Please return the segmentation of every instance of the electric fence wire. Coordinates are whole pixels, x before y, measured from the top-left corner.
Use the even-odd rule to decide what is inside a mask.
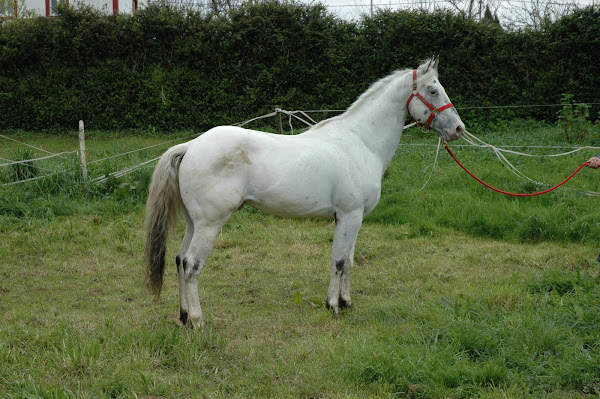
[[[37,161],[43,160],[75,153],[79,151],[65,152],[54,154],[41,148],[32,146],[22,142],[0,135],[0,138],[5,138],[11,141],[19,143],[43,152],[53,154],[48,156],[24,160],[13,161],[5,158],[0,158],[4,161],[10,161],[0,165],[0,167],[21,164],[32,167],[31,163]],[[88,165],[124,156],[138,152],[172,143],[177,141],[188,140],[196,135],[170,140],[149,146],[133,150],[88,162]],[[29,178],[3,184],[0,186],[7,186],[34,181],[56,175],[68,171],[64,169],[56,170],[40,167],[36,164],[36,168],[52,172],[46,175]],[[109,174],[117,178],[124,176],[159,159],[156,158],[149,161],[145,161],[140,164]],[[92,180],[98,183],[104,183],[110,178],[104,175]]]
[[[578,147],[562,153],[541,155],[537,154],[530,154],[507,149],[512,147],[529,148],[565,148],[560,146],[494,146],[483,141],[465,130],[463,138],[470,146],[491,149],[502,163],[506,165],[511,172],[523,179],[539,185],[545,185],[528,177],[511,164],[502,153],[504,152],[522,156],[537,157],[555,157],[567,155],[587,149],[596,149],[600,148],[590,146]],[[293,135],[294,129],[292,122],[292,117],[309,127],[313,126],[318,123],[308,113],[323,113],[342,112],[346,110],[301,110],[291,111],[278,108],[273,112],[231,125],[241,127],[255,121],[283,114],[288,116],[288,123]],[[107,182],[110,177],[119,178],[146,166],[152,165],[161,157],[157,157],[133,166],[111,173],[100,176],[90,180],[99,184]],[[0,158],[8,162],[0,165],[5,166],[16,164],[25,164],[32,162],[74,153],[78,151],[64,152],[55,154],[43,149],[16,140],[0,134],[0,137],[35,149],[51,155],[27,160],[12,161],[4,158]],[[198,135],[194,135],[167,141],[88,162],[88,165],[108,160],[179,141],[188,140]],[[563,104],[528,104],[524,105],[464,107],[456,109],[491,109],[562,106]],[[35,177],[19,181],[1,184],[5,186],[34,181],[66,171],[60,170],[48,175]],[[428,178],[421,190],[429,183],[438,158],[440,143],[438,143],[435,160]],[[404,144],[403,145],[424,146],[427,144]],[[600,193],[585,191],[591,195],[600,195]],[[408,129],[416,124],[412,123],[403,128]],[[599,105],[600,103],[579,103],[590,105]]]

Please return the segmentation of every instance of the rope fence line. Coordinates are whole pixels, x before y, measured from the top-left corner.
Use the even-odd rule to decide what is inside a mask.
[[[463,138],[469,145],[453,145],[457,147],[472,147],[492,150],[503,164],[507,166],[509,170],[519,177],[535,184],[545,185],[545,183],[538,182],[526,176],[510,163],[502,153],[508,153],[516,155],[532,157],[557,157],[571,154],[588,149],[600,149],[600,147],[586,146],[573,148],[564,146],[526,146],[522,145],[500,146],[494,146],[483,141],[470,133],[465,131]],[[345,112],[345,110],[300,110],[290,111],[277,107],[273,112],[231,125],[241,127],[255,121],[273,117],[280,118],[281,114],[288,116],[288,121],[292,135],[294,133],[293,118],[310,127],[318,123],[308,114],[315,113]],[[75,153],[80,151],[65,151],[57,154],[11,138],[0,134],[0,137],[32,148],[51,155],[25,160],[13,161],[8,159],[0,158],[0,160],[9,161],[0,165],[0,167],[18,164],[27,164],[31,162],[39,161]],[[150,165],[157,161],[161,157],[157,157],[121,170],[100,176],[90,180],[95,183],[100,184],[107,182],[111,177],[120,178],[137,170]],[[87,162],[87,164],[93,164],[183,140],[188,140],[198,135],[194,135],[171,140],[145,147]],[[508,148],[531,148],[544,149],[549,148],[556,149],[568,147],[569,151],[556,154],[530,154],[512,150]],[[565,104],[531,104],[530,105],[498,106],[466,107],[456,109],[490,109],[563,106]],[[65,172],[67,170],[60,170],[44,176],[37,176],[19,181],[1,184],[3,187],[37,180]],[[407,144],[401,143],[402,146],[435,146],[432,144]],[[436,165],[440,146],[438,142],[435,161],[432,170]],[[600,103],[575,103],[574,105],[582,104],[593,105],[600,105]],[[403,127],[406,129],[416,124],[412,123]],[[592,195],[600,195],[600,193],[588,192]],[[279,122],[280,134],[283,132]],[[431,175],[424,186],[429,182]]]
[[[53,155],[56,155],[51,152],[45,150],[26,143],[19,141],[3,135],[0,135],[0,139],[1,138],[14,142],[18,143],[37,150],[46,153]]]
[[[59,170],[54,172],[47,175],[39,176],[34,177],[18,181],[6,183],[2,184],[3,188],[5,186],[10,186],[19,184],[38,180],[50,177],[65,172],[67,172],[67,170]]]
[[[503,109],[526,108],[530,108],[553,107],[558,107],[567,105],[571,106],[576,105],[574,106],[581,105],[600,105],[600,102],[591,102],[587,103],[581,103],[559,104],[533,104],[515,105],[493,106],[488,106],[466,107],[457,107],[456,110],[467,110],[488,109]]]
[[[36,158],[23,160],[12,160],[0,157],[1,160],[6,161],[10,161],[0,165],[0,167],[9,166],[17,164],[22,164],[30,166],[31,165],[27,165],[32,162],[44,160],[49,159],[60,156],[64,156],[64,155],[76,153],[78,151],[65,151],[67,152],[63,152],[43,157]]]
[[[279,112],[275,111],[274,112],[260,116],[245,121],[232,124],[232,126],[242,127],[249,123],[254,122],[254,121],[263,119],[276,116],[278,113]]]
[[[454,107],[458,110],[474,110],[483,109],[481,110],[490,109],[504,109],[527,108],[557,107],[568,105],[573,106],[584,105],[588,105],[592,106],[596,105],[600,105],[600,102],[579,102],[575,103],[565,104],[560,103],[542,104],[534,104],[512,105],[501,105],[479,106]],[[305,110],[302,112],[309,113],[326,113],[337,112],[339,113],[347,111],[345,110],[329,109],[331,110]]]
[[[504,145],[500,146],[494,146],[500,149],[519,148],[542,149],[557,149],[580,150],[589,149],[600,150],[600,147],[594,146],[573,147],[571,146],[546,146],[524,145]],[[424,147],[437,147],[437,144],[408,143],[400,143],[399,146]],[[473,147],[472,145],[458,144],[453,144],[453,147],[464,147],[466,148]],[[542,155],[537,155],[527,154],[533,156],[544,156]],[[571,152],[577,152],[576,150]]]
[[[197,136],[189,136],[181,138],[175,139],[160,143],[145,147],[110,156],[87,162],[88,165],[108,160],[138,152],[152,148],[161,146],[175,142],[190,139]]]
[[[197,136],[195,135],[170,140],[149,146],[99,159],[93,161],[87,162],[87,165],[96,163],[123,156],[168,144],[178,141],[187,140]],[[15,161],[0,157],[1,160],[10,161],[0,165],[0,167],[5,166],[9,166],[17,164],[23,164],[29,167],[31,162],[39,161],[69,154],[79,153],[79,150],[75,150],[54,154],[44,157]],[[137,165],[115,172],[108,174],[118,178],[124,176],[158,159],[156,158]],[[34,181],[56,175],[68,171],[63,169],[46,175],[34,177],[18,181],[1,184],[3,186],[7,186]],[[103,175],[97,178],[91,180],[98,183],[103,183],[109,180],[109,176]],[[48,171],[53,171],[50,169],[37,166],[35,167]],[[49,153],[49,152],[40,148],[33,147],[41,151]],[[26,145],[28,144],[25,143],[10,139],[13,141]],[[1,135],[0,135],[0,137],[6,137]]]
[[[96,183],[101,184],[107,182],[111,177],[115,178],[119,178],[124,176],[132,172],[159,160],[160,156],[133,166],[107,175],[102,175],[92,180]]]

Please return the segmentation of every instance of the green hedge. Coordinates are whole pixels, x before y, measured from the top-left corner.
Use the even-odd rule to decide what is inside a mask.
[[[272,110],[277,104],[289,109],[345,108],[374,81],[399,68],[415,66],[424,58],[439,53],[441,79],[457,107],[560,103],[561,93],[574,93],[576,101],[597,102],[600,97],[600,85],[595,83],[600,72],[600,13],[597,8],[582,9],[540,30],[504,31],[498,25],[474,21],[449,12],[383,11],[355,23],[337,19],[321,5],[282,4],[275,1],[242,6],[225,16],[178,12],[152,5],[131,16],[103,16],[88,7],[60,8],[59,18],[42,18],[12,21],[0,27],[0,129],[50,130],[73,129],[81,118],[93,129],[157,128],[163,130],[196,129],[243,120]],[[518,117],[554,120],[557,109],[540,107],[514,110],[464,111],[463,118],[482,121]]]

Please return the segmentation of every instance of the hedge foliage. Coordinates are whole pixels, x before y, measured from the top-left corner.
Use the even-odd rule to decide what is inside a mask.
[[[579,102],[597,102],[600,97],[600,52],[600,11],[593,7],[578,10],[541,30],[505,31],[496,24],[477,22],[450,12],[382,11],[356,22],[340,20],[318,4],[309,5],[269,1],[244,5],[225,16],[175,11],[152,5],[131,16],[105,16],[87,7],[61,8],[59,17],[17,20],[0,26],[0,129],[51,130],[74,129],[81,118],[93,129],[157,128],[163,130],[196,129],[243,120],[272,110],[277,104],[289,109],[344,109],[374,81],[399,68],[416,66],[423,59],[435,54],[440,54],[440,76],[455,105],[459,107],[501,105],[559,103],[562,93],[572,93]],[[523,116],[554,121],[557,108],[538,107],[515,111],[488,111],[483,119]],[[466,115],[475,117],[474,111],[464,111]]]

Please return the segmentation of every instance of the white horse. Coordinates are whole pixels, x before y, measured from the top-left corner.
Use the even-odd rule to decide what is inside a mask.
[[[192,326],[202,326],[202,314],[198,294],[198,279],[219,232],[233,212],[246,204],[269,213],[282,216],[326,218],[336,220],[331,261],[331,274],[326,304],[337,316],[340,309],[351,306],[350,275],[353,263],[355,242],[363,219],[379,203],[382,177],[398,146],[407,114],[420,123],[435,130],[447,141],[455,140],[464,132],[464,125],[439,81],[437,72],[438,58],[427,61],[414,70],[398,71],[376,82],[342,114],[319,123],[304,133],[292,136],[271,134],[229,126],[216,127],[189,142],[172,147],[163,154],[155,168],[149,190],[146,213],[147,234],[145,255],[148,269],[148,286],[156,295],[160,295],[165,263],[165,251],[169,228],[175,220],[180,209],[188,226],[176,260],[179,283],[181,323]]]

